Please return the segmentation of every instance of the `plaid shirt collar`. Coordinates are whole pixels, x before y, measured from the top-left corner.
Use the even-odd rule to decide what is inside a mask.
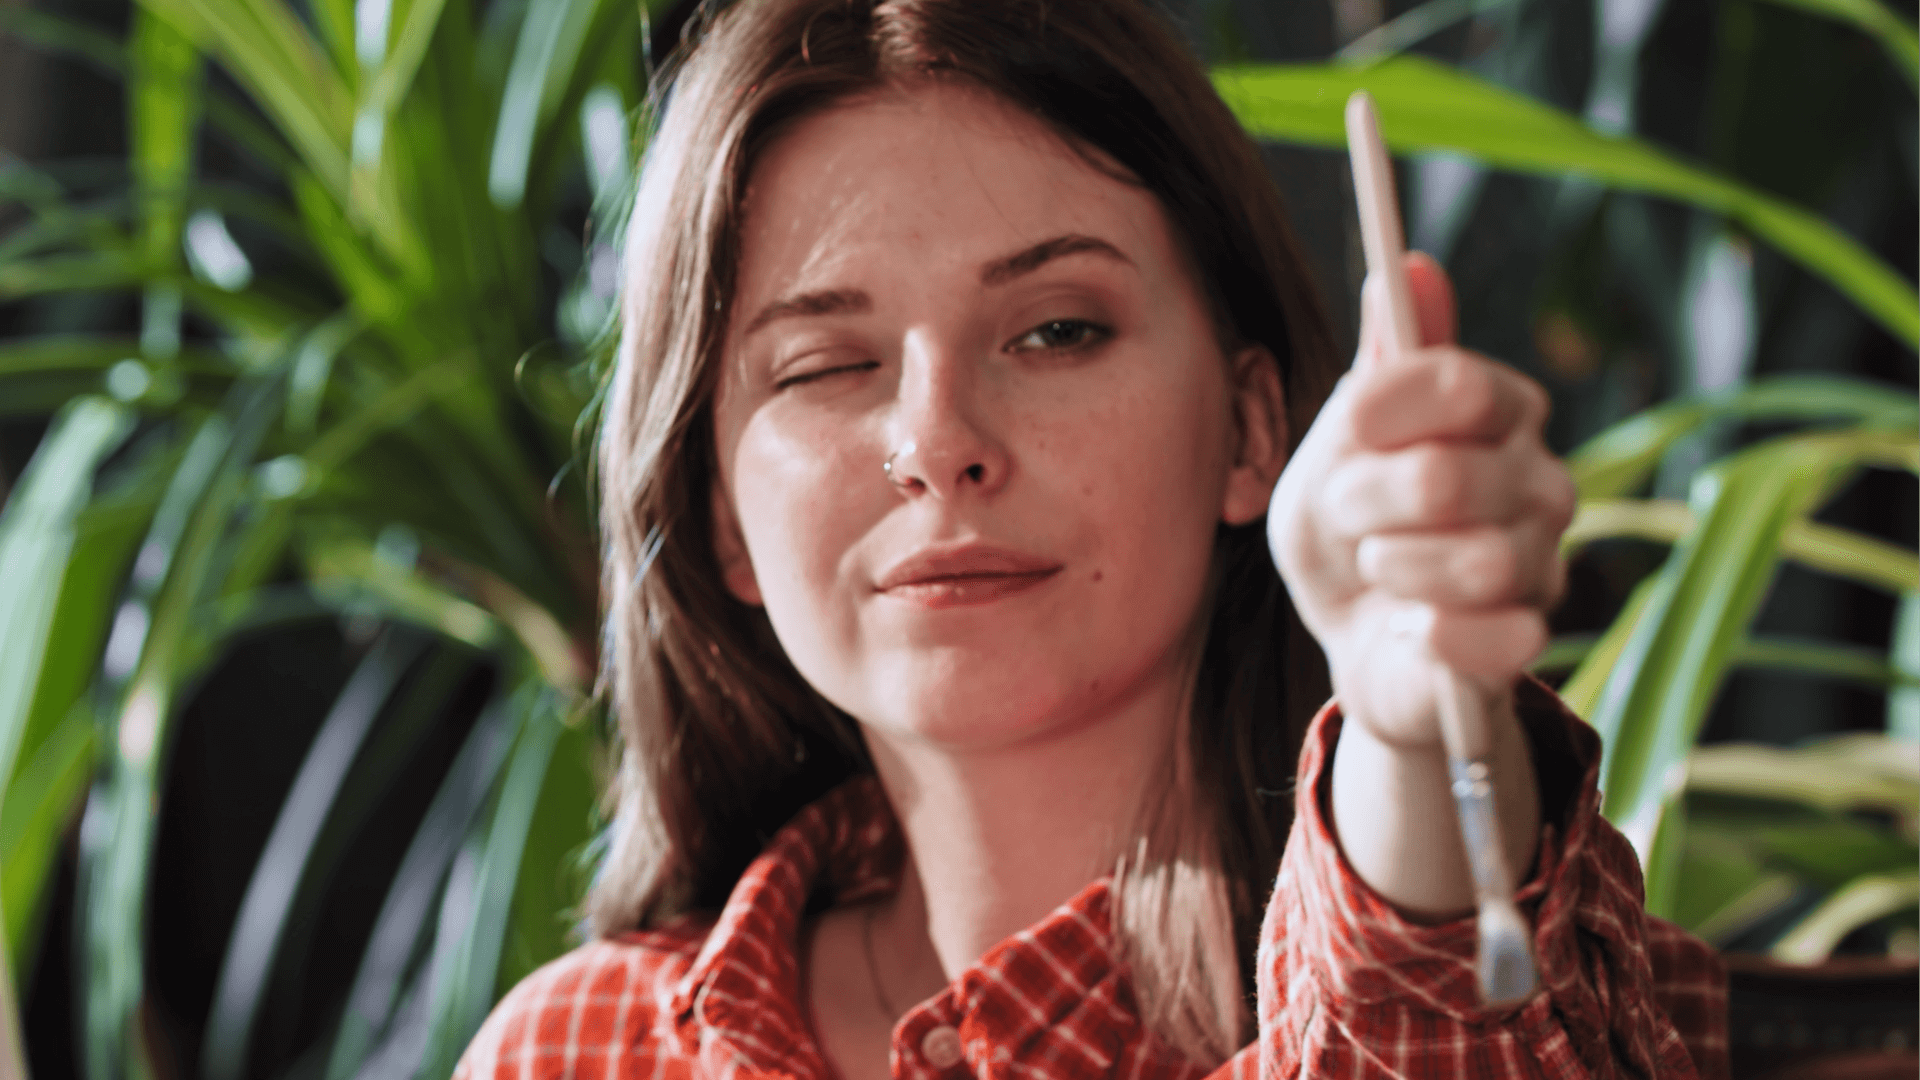
[[[905,841],[877,779],[861,776],[805,809],[777,835],[743,875],[668,1005],[682,1041],[716,1076],[785,1076],[800,1080],[831,1080],[802,1012],[798,944],[809,897],[824,888],[836,905],[880,898],[899,888]],[[1115,954],[1110,919],[1110,878],[1101,878],[1031,927],[999,943],[938,995],[909,1010],[895,1026],[890,1057],[895,1078],[923,1078],[1000,1073],[1010,1061],[1043,1068],[1045,1076],[1114,1076],[1123,1060],[1136,1067],[1152,1063],[1151,1075],[1173,1078],[1202,1076],[1201,1069],[1178,1058],[1144,1031],[1129,980]]]

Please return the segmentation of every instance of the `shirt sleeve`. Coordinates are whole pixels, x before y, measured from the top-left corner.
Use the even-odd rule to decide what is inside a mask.
[[[1343,718],[1332,703],[1312,722],[1302,754],[1295,819],[1264,925],[1257,963],[1260,1075],[1271,1080],[1301,1076],[1383,1077],[1578,1078],[1624,1075],[1723,1080],[1728,1075],[1725,971],[1711,949],[1683,931],[1644,913],[1642,878],[1631,846],[1598,813],[1599,738],[1543,685],[1529,679],[1518,687],[1517,704],[1541,784],[1543,825],[1534,876],[1515,897],[1532,924],[1542,990],[1517,1007],[1483,1008],[1475,988],[1475,924],[1471,917],[1434,927],[1410,923],[1361,880],[1345,859],[1328,819],[1324,789]]]

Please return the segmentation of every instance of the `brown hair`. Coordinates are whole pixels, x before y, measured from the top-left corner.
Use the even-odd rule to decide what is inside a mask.
[[[1309,423],[1335,372],[1333,344],[1273,186],[1254,147],[1170,30],[1139,0],[744,0],[698,27],[655,93],[658,117],[626,239],[623,330],[600,442],[607,626],[605,685],[615,704],[622,745],[610,843],[587,903],[591,926],[602,935],[722,904],[748,862],[797,810],[870,764],[854,723],[806,684],[779,647],[765,613],[726,592],[715,556],[710,511],[716,362],[733,304],[744,193],[757,154],[794,121],[857,95],[920,77],[966,79],[1042,120],[1078,149],[1095,151],[1159,199],[1196,270],[1227,344],[1262,344],[1280,367],[1295,436]],[[1256,933],[1291,815],[1290,791],[1303,716],[1290,706],[1284,659],[1290,644],[1318,694],[1325,670],[1302,640],[1258,523],[1218,530],[1208,630],[1189,719],[1161,806],[1151,808],[1116,878],[1117,935],[1150,1028],[1200,1062],[1222,1060],[1244,1041]]]

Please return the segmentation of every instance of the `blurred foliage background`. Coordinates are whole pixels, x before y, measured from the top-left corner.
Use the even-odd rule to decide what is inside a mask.
[[[19,1037],[39,1077],[443,1076],[498,992],[565,946],[591,856],[602,719],[590,698],[598,602],[586,454],[648,66],[678,38],[692,5],[567,0],[0,0],[0,801],[0,900]],[[1181,0],[1168,4],[1250,128],[1260,135],[1339,324],[1352,328],[1360,263],[1338,130],[1346,90],[1369,85],[1398,152],[1411,242],[1444,258],[1458,287],[1464,340],[1539,377],[1557,402],[1550,440],[1572,460],[1585,502],[1568,542],[1574,585],[1541,668],[1608,737],[1607,810],[1643,851],[1652,906],[1724,946],[1808,963],[1839,952],[1914,954],[1920,804],[1920,571],[1915,562],[1916,48],[1912,0]]]

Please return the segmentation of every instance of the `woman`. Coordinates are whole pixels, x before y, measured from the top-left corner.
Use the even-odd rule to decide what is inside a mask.
[[[1594,737],[1523,676],[1562,578],[1555,544],[1571,510],[1571,485],[1540,443],[1544,395],[1510,370],[1452,346],[1449,287],[1431,261],[1411,262],[1428,349],[1383,365],[1367,326],[1354,372],[1317,408],[1336,360],[1256,152],[1169,33],[1140,4],[1103,0],[743,0],[717,18],[674,75],[627,238],[625,328],[602,440],[610,690],[624,736],[611,847],[587,905],[598,939],[528,978],[502,1002],[462,1061],[462,1075],[1110,1076],[1291,1075],[1725,1073],[1717,973],[1704,947],[1641,913],[1633,854],[1596,815]],[[1535,924],[1545,990],[1517,1010],[1482,1011],[1473,997],[1471,899],[1429,693],[1436,656],[1489,692],[1504,840]],[[1284,722],[1288,595],[1326,650],[1337,699],[1300,739]]]

